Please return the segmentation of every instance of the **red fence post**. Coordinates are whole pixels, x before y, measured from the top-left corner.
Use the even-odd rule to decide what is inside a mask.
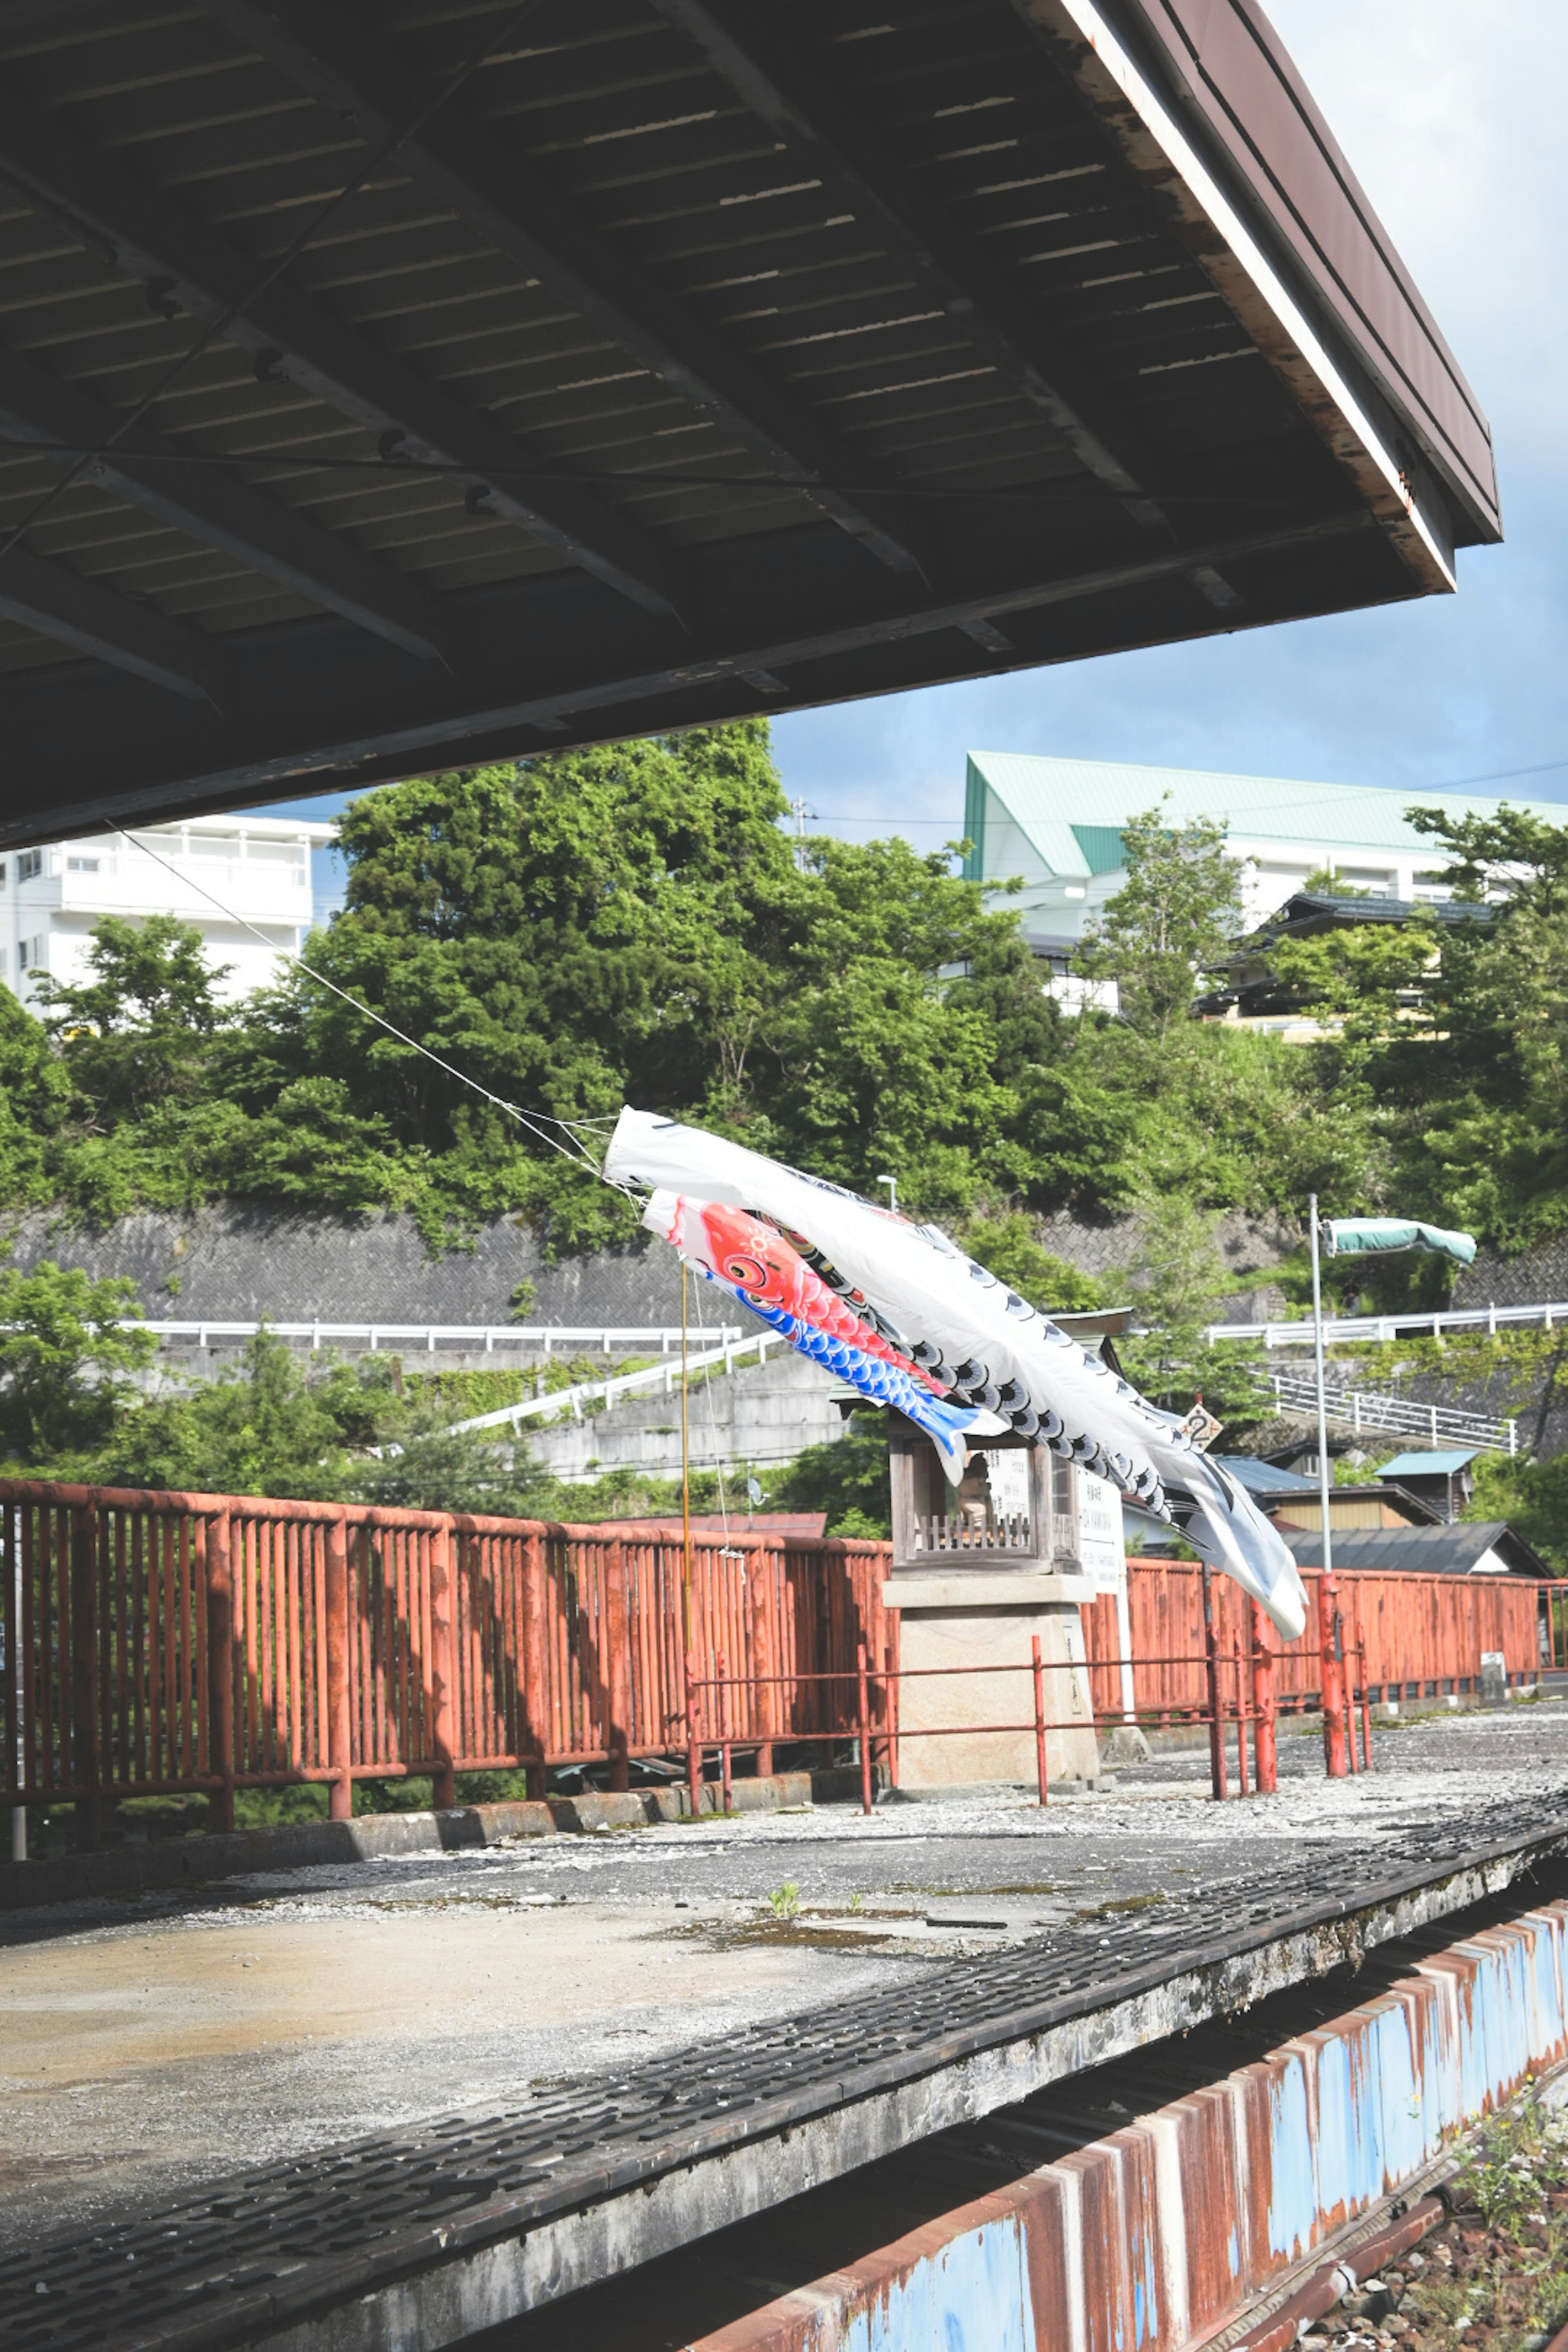
[[[1037,1634],[1032,1637],[1032,1672],[1037,1759],[1038,1803],[1043,1808],[1047,1807],[1048,1799],[1043,1664],[1040,1636]]]
[[[625,1545],[617,1537],[607,1544],[605,1564],[605,1636],[607,1654],[606,1695],[609,1718],[606,1743],[609,1754],[608,1785],[612,1791],[626,1791],[629,1786],[629,1762],[628,1759],[631,1680],[628,1633]]]
[[[1357,1653],[1361,1681],[1361,1709],[1363,1768],[1370,1772],[1373,1768],[1369,1687],[1364,1633],[1357,1618]]]
[[[1239,1633],[1234,1635],[1232,1643],[1236,1683],[1238,1759],[1238,1794],[1243,1800],[1249,1796],[1247,1748],[1247,1714],[1244,1669],[1244,1655],[1241,1639]]]
[[[885,1717],[887,1727],[887,1757],[889,1789],[899,1788],[898,1688],[892,1643],[884,1647],[884,1669]]]
[[[689,1649],[685,1654],[685,1708],[687,1740],[687,1770],[689,1813],[695,1820],[701,1811],[701,1755],[698,1737],[698,1703],[694,1655]]]
[[[522,1668],[525,1735],[528,1756],[525,1766],[527,1795],[531,1801],[542,1801],[546,1793],[546,1759],[549,1748],[549,1681],[546,1659],[546,1568],[543,1541],[537,1529],[524,1538],[522,1555]]]
[[[1276,1712],[1277,1705],[1275,1629],[1260,1605],[1252,1603],[1256,1778],[1258,1793],[1277,1793],[1278,1784]]]
[[[1218,1643],[1214,1621],[1211,1570],[1205,1562],[1201,1570],[1201,1583],[1211,1755],[1211,1793],[1215,1801],[1225,1801],[1228,1796],[1228,1781],[1218,1661]]]
[[[1342,1645],[1342,1621],[1339,1612],[1337,1580],[1331,1570],[1321,1573],[1318,1584],[1318,1602],[1322,1718],[1326,1769],[1330,1778],[1346,1776],[1344,1676]]]
[[[212,1829],[220,1832],[233,1831],[235,1823],[235,1742],[231,1517],[226,1511],[218,1514],[209,1522],[205,1552],[207,1670],[208,1765],[215,1784],[210,1801]]]
[[[84,1791],[74,1804],[78,1850],[96,1849],[100,1840],[101,1821],[98,1658],[98,1601],[95,1551],[95,1515],[89,1507],[80,1505],[70,1512],[69,1555],[72,1741],[71,1767],[74,1778]],[[165,1714],[173,1715],[173,1692],[164,1693]]]
[[[732,1811],[732,1782],[730,1725],[729,1688],[724,1651],[721,1648],[715,1654],[715,1674],[717,1678],[721,1801],[723,1811],[727,1817]]]
[[[329,1819],[347,1822],[353,1814],[350,1603],[346,1515],[342,1515],[326,1528],[325,1579],[328,1762],[334,1775],[329,1785]]]
[[[870,1814],[873,1809],[869,1697],[866,1642],[858,1642],[858,1742],[859,1752],[862,1807],[864,1814]]]
[[[752,1610],[753,1673],[757,1677],[754,1703],[756,1726],[761,1736],[756,1752],[755,1769],[758,1778],[771,1778],[774,1770],[773,1735],[775,1723],[775,1687],[771,1678],[774,1672],[771,1630],[771,1597],[777,1571],[778,1556],[771,1547],[758,1545],[750,1555],[749,1597]]]
[[[432,1702],[433,1799],[437,1809],[450,1809],[456,1802],[454,1759],[457,1750],[456,1644],[454,1635],[454,1595],[451,1557],[451,1528],[448,1521],[430,1534],[429,1570],[433,1654],[432,1665]]]

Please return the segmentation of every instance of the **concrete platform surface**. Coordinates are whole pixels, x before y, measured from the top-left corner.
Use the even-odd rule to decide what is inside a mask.
[[[1206,1756],[1163,1757],[1108,1793],[1065,1797],[1044,1812],[1011,1790],[959,1801],[886,1803],[869,1821],[843,1806],[407,1855],[231,1880],[220,1885],[10,1912],[0,1923],[0,2245],[16,2246],[148,2207],[200,2182],[446,2112],[489,2113],[569,2081],[589,2082],[856,1992],[884,1989],[890,2007],[936,1963],[1061,1934],[1107,1950],[1135,1919],[1191,1917],[1195,1931],[1264,1871],[1362,1846],[1369,1858],[1501,1802],[1568,1794],[1568,1706],[1550,1703],[1435,1720],[1378,1734],[1375,1774],[1329,1785],[1315,1741],[1283,1739],[1280,1795],[1218,1808],[1206,1799]]]

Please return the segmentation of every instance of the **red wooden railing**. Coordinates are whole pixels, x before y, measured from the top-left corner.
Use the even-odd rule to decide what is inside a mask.
[[[575,1527],[219,1496],[87,1488],[0,1480],[0,1734],[5,1801],[76,1801],[91,1813],[105,1797],[207,1789],[229,1814],[235,1788],[316,1780],[331,1783],[334,1811],[346,1812],[352,1780],[431,1773],[446,1802],[457,1770],[526,1768],[542,1788],[545,1765],[600,1759],[623,1784],[630,1757],[679,1751],[683,1740],[686,1582],[680,1533],[664,1526]],[[883,1661],[896,1623],[881,1608],[885,1545],[694,1532],[690,1643],[704,1672],[721,1651],[733,1671],[772,1679],[740,1708],[735,1742],[755,1747],[827,1725],[828,1685],[791,1677],[853,1668],[858,1641]]]
[[[1479,1677],[1482,1654],[1501,1654],[1510,1680],[1531,1679],[1549,1658],[1542,1648],[1546,1588],[1524,1578],[1356,1571],[1339,1574],[1340,1611],[1352,1646],[1358,1627],[1366,1645],[1365,1682],[1373,1698],[1415,1698],[1469,1691]],[[1142,1720],[1154,1722],[1202,1711],[1207,1702],[1202,1654],[1202,1570],[1195,1563],[1140,1559],[1130,1564],[1129,1608],[1137,1713]],[[1275,1670],[1279,1703],[1285,1711],[1317,1703],[1321,1678],[1318,1634],[1318,1573],[1308,1570],[1308,1630],[1297,1641],[1280,1645]],[[1215,1576],[1211,1582],[1216,1634],[1223,1654],[1251,1643],[1251,1603],[1229,1580]],[[1091,1662],[1112,1660],[1119,1653],[1115,1602],[1104,1596],[1084,1610],[1086,1648]],[[1112,1664],[1093,1663],[1091,1683],[1096,1717],[1114,1719],[1123,1707],[1120,1672]]]
[[[205,1790],[228,1819],[236,1788],[317,1780],[330,1783],[333,1811],[347,1812],[353,1779],[433,1774],[437,1801],[450,1801],[458,1770],[523,1768],[539,1792],[547,1765],[600,1760],[622,1786],[632,1757],[679,1754],[685,1744],[686,1650],[699,1675],[734,1682],[728,1740],[770,1769],[772,1743],[833,1731],[864,1642],[883,1710],[887,1667],[897,1667],[897,1619],[880,1602],[888,1545],[694,1531],[689,1640],[682,1538],[669,1525],[576,1527],[220,1496],[100,1489],[0,1479],[0,1782],[5,1801],[76,1801],[89,1837],[105,1798]],[[1563,1620],[1533,1582],[1362,1573],[1340,1579],[1348,1639],[1363,1633],[1373,1696],[1422,1696],[1471,1685],[1485,1651],[1502,1653],[1511,1680],[1532,1678],[1544,1660],[1541,1629]],[[1136,1711],[1142,1721],[1201,1717],[1207,1703],[1199,1570],[1190,1565],[1136,1561],[1129,1577]],[[1114,1601],[1102,1599],[1083,1612],[1097,1716],[1114,1719],[1122,1710]],[[1312,1632],[1279,1656],[1276,1687],[1284,1710],[1316,1697],[1320,1665]],[[1250,1609],[1234,1587],[1215,1579],[1215,1634],[1223,1655],[1251,1645]]]

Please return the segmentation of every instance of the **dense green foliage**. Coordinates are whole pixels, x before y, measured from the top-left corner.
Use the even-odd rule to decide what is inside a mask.
[[[791,842],[763,722],[442,774],[366,794],[343,819],[348,903],[300,970],[237,1007],[218,1003],[191,929],[167,918],[99,925],[85,982],[46,989],[38,1020],[0,991],[0,1181],[11,1204],[52,1201],[95,1218],[227,1193],[351,1211],[407,1206],[436,1246],[492,1213],[524,1216],[561,1252],[626,1234],[628,1204],[596,1182],[568,1136],[595,1137],[625,1100],[680,1113],[867,1192],[891,1171],[906,1203],[1001,1253],[1020,1286],[1062,1307],[1084,1300],[1083,1278],[1045,1257],[1034,1221],[1051,1209],[1112,1210],[1177,1192],[1198,1208],[1299,1211],[1310,1189],[1334,1211],[1396,1204],[1516,1245],[1568,1216],[1568,836],[1523,815],[1426,823],[1463,892],[1500,865],[1519,878],[1494,920],[1344,930],[1278,949],[1279,976],[1337,1024],[1315,1048],[1189,1017],[1194,990],[1236,929],[1239,869],[1212,822],[1176,826],[1156,807],[1127,826],[1128,878],[1082,950],[1081,970],[1119,983],[1121,1013],[1063,1017],[1004,907],[905,843]],[[367,1019],[353,997],[434,1049],[449,1071]]]

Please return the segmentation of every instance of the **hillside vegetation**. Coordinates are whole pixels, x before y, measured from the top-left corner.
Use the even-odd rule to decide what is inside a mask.
[[[621,1198],[331,992],[345,989],[499,1097],[560,1120],[609,1121],[624,1100],[687,1116],[868,1192],[889,1171],[913,1211],[954,1223],[1179,1194],[1197,1207],[1300,1212],[1310,1189],[1336,1210],[1382,1205],[1468,1224],[1508,1246],[1566,1222],[1563,1028],[1568,1008],[1565,836],[1518,817],[1496,842],[1471,824],[1439,845],[1465,884],[1479,858],[1506,854],[1523,877],[1503,920],[1484,932],[1345,932],[1291,950],[1293,981],[1343,1018],[1337,1042],[1308,1049],[1190,1017],[1194,988],[1236,927],[1237,870],[1216,826],[1167,827],[1157,810],[1129,829],[1131,877],[1083,964],[1121,982],[1123,1017],[1062,1018],[1005,908],[989,912],[946,851],[921,856],[902,842],[792,844],[762,721],[436,776],[369,793],[343,819],[348,903],[298,971],[233,1009],[217,1004],[194,932],[171,919],[99,924],[88,983],[51,990],[38,1017],[0,990],[0,1180],[13,1206],[54,1202],[99,1222],[144,1203],[181,1208],[216,1195],[413,1212],[434,1243],[497,1213],[526,1215],[561,1252],[625,1234],[631,1212]],[[1426,1013],[1399,1016],[1394,982],[1414,967],[1426,982]]]
[[[1041,1248],[1040,1220],[1054,1210],[1137,1214],[1150,1339],[1131,1349],[1129,1368],[1152,1394],[1184,1410],[1198,1385],[1235,1435],[1262,1415],[1261,1391],[1241,1356],[1204,1349],[1200,1332],[1228,1282],[1211,1225],[1225,1209],[1300,1219],[1312,1190],[1330,1213],[1397,1208],[1514,1250],[1568,1224],[1568,833],[1512,811],[1490,820],[1418,815],[1455,889],[1476,900],[1506,871],[1509,893],[1486,922],[1353,928],[1277,950],[1276,973],[1330,1028],[1312,1046],[1194,1017],[1195,992],[1226,961],[1240,922],[1240,871],[1215,824],[1173,826],[1156,807],[1127,827],[1128,880],[1079,957],[1084,973],[1118,982],[1121,1012],[1064,1017],[1005,903],[988,908],[946,851],[790,838],[763,721],[433,776],[368,793],[343,818],[347,906],[279,983],[232,1006],[218,1003],[195,931],[170,919],[99,924],[85,982],[45,989],[37,1015],[0,989],[0,1184],[9,1203],[92,1222],[229,1196],[342,1212],[405,1209],[437,1250],[498,1214],[525,1218],[555,1256],[626,1237],[636,1213],[563,1139],[601,1138],[623,1102],[679,1114],[870,1194],[889,1173],[911,1213],[942,1221],[1015,1287],[1056,1308],[1096,1304],[1096,1286]],[[315,1461],[334,1491],[539,1493],[498,1460],[441,1465],[434,1413],[343,1370],[314,1388],[262,1351],[245,1386],[200,1408],[132,1406],[122,1385],[69,1429],[25,1413],[26,1368],[2,1353],[10,1458],[160,1483],[240,1485],[262,1474],[307,1492]],[[1441,1297],[1439,1261],[1334,1267],[1342,1300],[1374,1286],[1378,1305]],[[34,1323],[93,1307],[39,1296]],[[275,1434],[250,1444],[258,1410]]]

